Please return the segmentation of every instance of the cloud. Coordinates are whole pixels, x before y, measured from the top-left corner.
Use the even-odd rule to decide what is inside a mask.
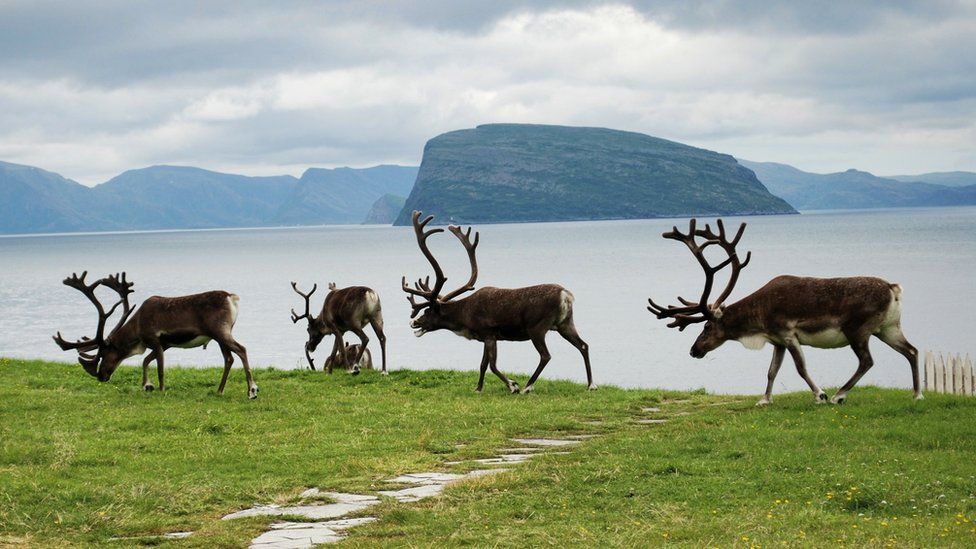
[[[794,163],[806,169],[830,171],[854,166],[883,173],[976,168],[976,59],[976,7],[970,2],[849,2],[840,7],[830,2],[475,2],[336,2],[257,3],[109,2],[94,8],[75,3],[7,2],[0,12],[0,159],[37,165],[93,185],[127,168],[160,163],[182,163],[254,174],[299,173],[307,166],[368,165],[385,162],[418,164],[424,142],[438,133],[488,122],[522,122],[604,126],[643,132],[753,159]]]

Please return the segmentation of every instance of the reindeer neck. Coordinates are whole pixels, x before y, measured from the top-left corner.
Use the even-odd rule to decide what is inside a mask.
[[[723,311],[721,322],[731,340],[741,337],[763,332],[766,330],[763,307],[751,295],[741,300],[726,306]]]

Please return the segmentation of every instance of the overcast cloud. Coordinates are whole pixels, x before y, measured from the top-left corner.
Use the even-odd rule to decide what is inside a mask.
[[[91,2],[0,1],[0,160],[35,165],[92,185],[125,170],[155,164],[182,164],[255,175],[300,172],[310,166],[366,166],[381,163],[419,164],[425,141],[441,132],[492,122],[523,122],[599,126],[638,131],[755,160],[785,162],[807,170],[826,172],[855,167],[881,174],[976,169],[976,0],[957,2],[690,1],[658,2],[429,2]]]

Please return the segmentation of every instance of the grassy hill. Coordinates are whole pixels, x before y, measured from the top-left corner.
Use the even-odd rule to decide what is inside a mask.
[[[395,224],[409,225],[411,212],[416,209],[439,216],[439,221],[474,223],[651,218],[672,216],[795,213],[790,205],[768,192],[751,171],[738,164],[733,157],[642,134],[609,129],[523,124],[490,124],[442,134],[427,142],[415,185]]]
[[[245,399],[243,373],[236,367],[223,398],[215,395],[219,369],[168,369],[168,392],[142,393],[137,368],[122,367],[110,383],[98,384],[76,366],[0,358],[0,547],[79,547],[111,544],[110,538],[127,537],[118,546],[241,547],[266,527],[270,517],[220,521],[222,515],[257,503],[289,501],[307,487],[368,492],[398,473],[426,470],[459,471],[443,462],[488,456],[518,435],[597,434],[568,453],[542,456],[502,474],[448,488],[442,496],[408,505],[387,501],[369,511],[381,520],[353,530],[345,545],[357,547],[510,546],[837,546],[972,546],[976,541],[973,457],[976,453],[976,399],[935,394],[913,403],[907,390],[854,389],[846,406],[815,405],[808,393],[779,396],[771,408],[755,409],[755,398],[605,387],[590,393],[577,384],[542,379],[533,395],[509,395],[497,380],[489,380],[484,394],[475,394],[476,373],[395,371],[387,379],[371,371],[356,377],[321,372],[256,370],[261,396],[253,402]],[[633,421],[645,406],[659,407],[666,424],[642,425]],[[153,536],[179,530],[195,531],[187,540],[169,541]]]

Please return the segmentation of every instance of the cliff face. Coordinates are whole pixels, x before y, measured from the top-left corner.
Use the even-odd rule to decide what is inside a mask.
[[[400,196],[393,194],[386,194],[376,200],[362,224],[391,224],[396,218],[403,207],[406,200],[404,196]]]
[[[733,157],[637,133],[598,128],[511,124],[493,124],[441,134],[427,142],[417,180],[395,224],[409,225],[411,210],[418,209],[438,216],[438,221],[475,223],[650,218],[671,216],[796,213],[788,203],[769,193],[750,170],[738,164]]]

